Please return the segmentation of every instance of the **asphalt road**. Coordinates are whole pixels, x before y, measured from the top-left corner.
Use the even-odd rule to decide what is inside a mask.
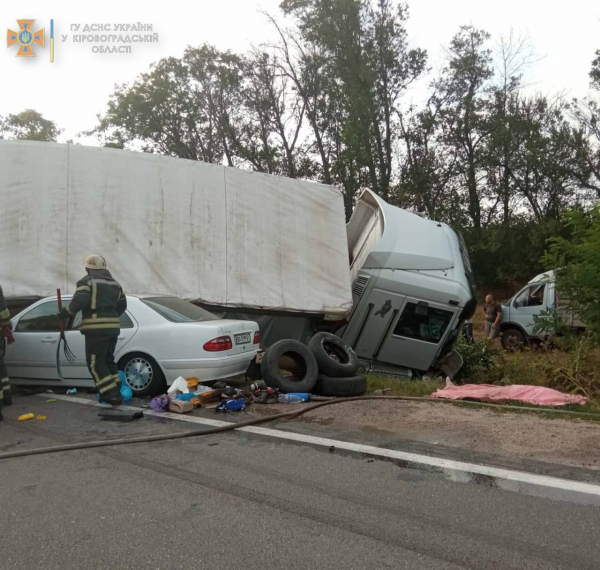
[[[600,558],[600,508],[518,494],[489,487],[448,482],[441,474],[401,468],[391,463],[342,455],[239,433],[231,433],[194,439],[39,456],[0,461],[0,569],[7,570],[42,568],[46,570],[165,569],[387,569],[598,569]],[[184,430],[190,427],[171,420],[148,418],[132,424],[117,424],[98,421],[96,408],[63,402],[47,403],[39,397],[20,398],[5,413],[7,421],[0,423],[0,452],[77,441]],[[48,420],[16,423],[16,415],[28,411],[46,415]]]

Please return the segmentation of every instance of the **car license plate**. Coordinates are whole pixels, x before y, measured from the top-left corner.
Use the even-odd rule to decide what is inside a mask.
[[[243,334],[238,334],[234,335],[235,339],[235,344],[237,345],[250,343],[251,341],[251,334],[249,333],[241,333]]]

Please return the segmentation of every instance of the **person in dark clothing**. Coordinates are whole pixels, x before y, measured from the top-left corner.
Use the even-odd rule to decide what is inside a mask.
[[[500,327],[500,323],[502,318],[502,310],[501,305],[496,302],[493,295],[490,294],[486,296],[486,302],[483,308],[483,310],[485,317],[485,326],[486,338],[495,339],[498,335]]]
[[[473,323],[472,318],[470,319],[465,320],[463,327],[463,335],[465,339],[468,343],[474,343],[473,332]]]
[[[12,404],[12,397],[8,373],[4,361],[4,354],[6,343],[11,344],[15,342],[12,332],[10,314],[6,304],[1,286],[0,287],[0,420],[3,420],[2,410],[3,406],[8,406]]]
[[[122,403],[120,389],[120,380],[114,354],[120,330],[120,317],[125,311],[127,307],[126,297],[120,285],[112,276],[106,267],[106,260],[100,255],[89,255],[83,262],[88,274],[78,282],[75,293],[68,307],[64,307],[60,314],[61,320],[70,320],[77,312],[82,311],[81,332],[85,337],[86,360],[91,375],[100,394],[101,400],[112,405],[118,405]]]

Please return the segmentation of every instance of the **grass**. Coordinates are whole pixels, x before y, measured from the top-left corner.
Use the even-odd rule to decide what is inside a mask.
[[[584,405],[571,404],[557,408],[549,406],[538,406],[517,401],[509,401],[502,404],[513,408],[484,408],[499,413],[533,414],[548,419],[577,419],[587,421],[600,422],[600,403],[595,401]],[[437,390],[445,387],[445,382],[429,378],[422,380],[405,380],[400,378],[377,375],[367,375],[368,386],[367,393],[371,395],[381,390],[385,396],[400,396],[421,397],[428,396]],[[598,418],[563,415],[565,414],[555,413],[557,409],[567,411],[597,414]],[[475,406],[459,401],[453,401],[452,405],[472,410]],[[537,413],[523,408],[534,407],[540,410],[547,410],[547,414],[543,412]]]
[[[367,375],[368,386],[367,393],[371,394],[378,390],[385,390],[384,395],[395,396],[403,396],[420,397],[427,396],[439,389],[443,388],[445,384],[443,381],[431,379],[417,380],[406,380],[394,377],[378,375]]]
[[[517,384],[549,387],[564,393],[578,394],[588,397],[590,403],[583,405],[572,404],[558,408],[562,410],[595,414],[600,414],[600,349],[576,338],[553,347],[545,346],[514,353],[504,352],[498,338],[490,344],[478,343],[488,354],[487,360],[488,369],[483,369],[475,353],[475,363],[469,376],[457,379],[455,383],[495,384],[500,386]],[[429,395],[445,386],[444,381],[428,378],[421,380],[404,380],[400,378],[381,375],[368,375],[368,394],[383,390],[383,395],[421,397]],[[484,339],[484,319],[482,311],[478,309],[473,319],[475,340]],[[511,411],[500,407],[499,412],[534,413],[521,409],[532,405],[514,401],[505,403],[511,406]],[[556,408],[545,406],[534,406],[540,410],[548,409],[548,414],[536,414],[551,418],[577,418],[579,417],[552,413]],[[600,419],[582,418],[596,421]]]

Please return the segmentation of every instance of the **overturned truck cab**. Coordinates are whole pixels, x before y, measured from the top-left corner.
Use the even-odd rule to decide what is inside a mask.
[[[451,378],[462,363],[459,356],[452,350],[465,320],[473,316],[477,302],[471,266],[466,248],[461,236],[448,225],[430,220],[388,204],[370,190],[364,190],[347,227],[353,300],[353,309],[348,322],[338,333],[352,347],[368,369],[412,377],[413,372],[422,373],[436,368]]]

